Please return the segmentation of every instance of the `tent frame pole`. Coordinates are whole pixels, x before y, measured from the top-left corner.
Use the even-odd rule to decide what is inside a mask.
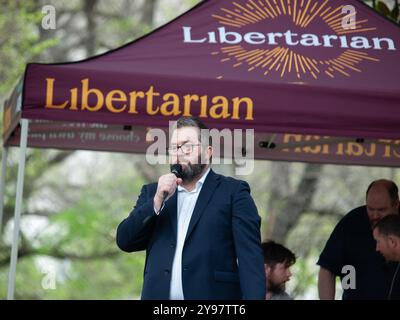
[[[25,164],[27,147],[28,129],[29,124],[28,119],[21,119],[21,132],[20,143],[19,158],[18,173],[16,195],[16,200],[14,216],[14,220],[13,237],[11,253],[10,262],[10,267],[8,281],[7,300],[14,300],[14,295],[16,276],[16,270],[18,254],[18,244],[20,228],[20,223],[22,203],[23,193]]]
[[[5,188],[6,172],[7,167],[8,151],[8,147],[3,146],[2,151],[2,163],[0,181],[0,237],[2,233],[2,228],[4,205]]]

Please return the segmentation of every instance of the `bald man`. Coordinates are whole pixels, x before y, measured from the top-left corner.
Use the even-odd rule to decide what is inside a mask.
[[[366,196],[366,205],[354,209],[342,218],[334,229],[323,250],[317,263],[320,267],[318,286],[320,299],[326,300],[335,298],[335,290],[336,276],[342,280],[343,300],[352,300],[359,299],[368,300],[375,299],[379,300],[400,298],[400,278],[394,284],[393,280],[396,270],[396,265],[392,263],[387,263],[383,257],[376,250],[376,242],[373,236],[373,226],[386,216],[399,213],[399,199],[398,188],[393,181],[382,179],[372,182],[367,189]]]

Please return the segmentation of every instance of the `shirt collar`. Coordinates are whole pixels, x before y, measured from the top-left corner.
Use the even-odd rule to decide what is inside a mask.
[[[203,185],[206,178],[210,171],[210,166],[207,170],[197,182],[196,185],[196,187],[191,191],[190,192],[194,192],[198,191],[199,188]],[[178,192],[183,191],[189,192],[185,188],[180,185],[179,184],[177,188]]]

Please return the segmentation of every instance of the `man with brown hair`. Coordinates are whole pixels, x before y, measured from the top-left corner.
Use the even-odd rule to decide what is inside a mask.
[[[266,276],[267,280],[267,289],[266,300],[292,300],[293,298],[288,294],[285,291],[286,282],[289,281],[292,274],[290,268],[295,264],[296,260],[294,253],[284,246],[271,240],[262,243]]]
[[[264,299],[266,289],[260,230],[261,219],[251,196],[249,186],[246,182],[214,173],[210,166],[213,149],[209,140],[201,137],[205,126],[197,119],[184,117],[178,120],[177,128],[173,130],[169,147],[171,165],[181,165],[182,171],[178,178],[174,173],[163,174],[156,183],[145,185],[132,212],[117,228],[117,243],[120,249],[128,252],[146,250],[146,257],[142,295],[142,299],[169,299],[173,300],[216,299],[230,300],[247,299]]]

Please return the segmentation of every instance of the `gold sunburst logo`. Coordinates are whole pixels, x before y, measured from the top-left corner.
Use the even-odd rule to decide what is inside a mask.
[[[271,49],[249,49],[240,44],[223,46],[217,51],[212,52],[212,56],[219,56],[222,63],[231,63],[234,68],[245,67],[249,72],[257,71],[266,76],[272,73],[276,73],[282,78],[287,74],[295,74],[298,79],[302,80],[311,75],[314,79],[324,76],[334,78],[338,76],[350,77],[352,72],[362,72],[360,64],[365,61],[379,62],[380,60],[363,51],[350,49],[347,43],[342,52],[334,57],[322,60],[299,52],[294,48],[286,45],[278,45]],[[343,5],[333,7],[329,5],[329,0],[322,2],[311,0],[249,0],[241,4],[233,1],[231,7],[221,8],[219,13],[211,15],[223,26],[230,29],[240,29],[249,25],[254,25],[266,20],[274,20],[286,16],[298,30],[306,30],[314,22],[320,20],[337,38],[344,42],[347,35],[361,35],[377,29],[368,25],[368,19],[357,20],[352,30],[343,28],[342,21],[348,15],[342,12]],[[222,74],[216,79],[223,79]]]

